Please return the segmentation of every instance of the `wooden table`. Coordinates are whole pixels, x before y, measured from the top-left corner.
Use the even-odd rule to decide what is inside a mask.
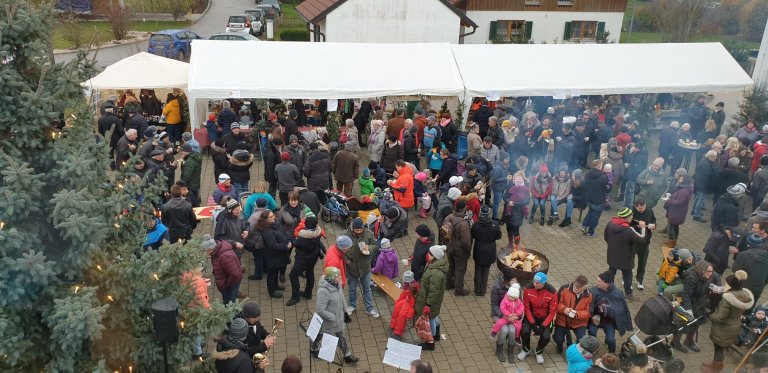
[[[402,289],[398,288],[392,280],[382,274],[378,274],[372,273],[372,279],[375,283],[382,291],[388,295],[395,301],[399,299]]]
[[[193,208],[193,210],[195,214],[197,220],[202,220],[211,219],[212,217],[212,213],[216,206],[205,206],[203,207],[197,207]]]

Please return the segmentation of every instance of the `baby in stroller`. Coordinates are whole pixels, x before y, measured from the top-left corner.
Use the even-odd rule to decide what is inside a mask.
[[[736,346],[750,346],[754,344],[757,339],[768,326],[768,320],[766,320],[766,311],[763,305],[758,305],[754,310],[752,314],[746,317],[742,322],[742,329],[737,339]]]

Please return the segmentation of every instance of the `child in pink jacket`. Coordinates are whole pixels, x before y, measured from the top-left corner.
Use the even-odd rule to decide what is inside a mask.
[[[494,324],[492,328],[491,339],[495,339],[498,333],[504,325],[513,324],[515,331],[515,339],[519,338],[522,325],[522,316],[524,313],[524,305],[520,298],[520,285],[517,283],[513,283],[510,287],[505,298],[501,302],[500,307],[503,317],[498,319]],[[512,315],[513,320],[509,320]]]

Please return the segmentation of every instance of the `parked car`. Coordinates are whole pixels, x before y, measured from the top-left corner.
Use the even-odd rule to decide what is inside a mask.
[[[252,18],[252,30],[251,34],[255,36],[260,35],[265,31],[266,27],[264,20],[264,14],[263,10],[259,9],[250,9],[245,11],[245,15],[250,15]]]
[[[260,4],[256,6],[256,8],[261,9],[264,13],[264,17],[274,19],[278,17],[278,9],[272,5],[266,4]]]
[[[262,0],[258,1],[258,4],[263,5],[270,5],[277,9],[278,15],[281,15],[281,6],[279,0]]]
[[[244,15],[233,15],[229,17],[225,30],[225,32],[244,33],[251,33],[251,27],[252,19],[250,15],[242,14]]]
[[[179,29],[172,30],[164,30],[151,33],[148,45],[148,53],[184,61],[188,60],[191,54],[191,41],[203,38],[191,31]]]
[[[249,34],[239,33],[221,33],[210,36],[209,40],[218,40],[239,41],[262,41],[254,36]]]

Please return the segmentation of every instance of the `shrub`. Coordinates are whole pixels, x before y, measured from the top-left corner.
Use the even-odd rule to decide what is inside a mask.
[[[309,41],[309,32],[306,30],[285,30],[280,33],[280,41]]]
[[[130,19],[132,14],[128,7],[122,8],[116,5],[108,8],[106,15],[112,29],[113,34],[116,40],[123,40],[127,36]]]

